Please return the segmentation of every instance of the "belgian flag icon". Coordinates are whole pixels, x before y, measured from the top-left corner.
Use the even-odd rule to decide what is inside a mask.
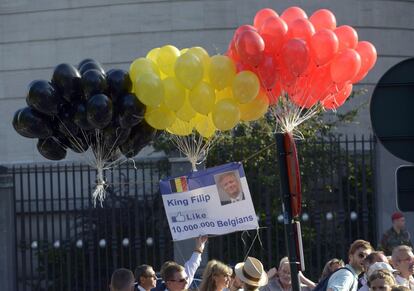
[[[173,179],[171,179],[170,182],[172,193],[176,193],[188,191],[188,186],[187,179],[184,175],[180,177]]]

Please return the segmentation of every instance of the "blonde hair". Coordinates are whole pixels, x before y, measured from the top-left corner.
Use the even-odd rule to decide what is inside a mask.
[[[360,248],[373,251],[374,249],[370,243],[370,242],[364,240],[358,239],[360,240],[355,240],[351,245],[349,250],[348,255],[352,255]]]
[[[199,288],[200,291],[215,291],[217,287],[215,283],[214,276],[221,275],[226,275],[231,276],[232,274],[232,269],[228,266],[221,262],[216,260],[210,260],[207,265],[203,273],[202,280],[202,282]]]
[[[283,264],[288,263],[289,263],[289,261],[288,257],[284,257],[280,260],[279,265],[278,271],[282,266]]]
[[[337,264],[339,264],[340,267],[344,267],[344,263],[343,260],[335,258],[333,258],[326,263],[324,267],[320,278],[319,281],[321,281],[325,278],[329,276],[329,275],[333,273],[332,266],[332,265]]]
[[[392,287],[397,284],[395,278],[392,273],[391,274],[388,270],[382,269],[375,271],[369,276],[368,281],[368,287],[372,287],[370,286],[372,282],[373,281],[377,279],[382,279],[386,282],[385,283],[391,287]]]

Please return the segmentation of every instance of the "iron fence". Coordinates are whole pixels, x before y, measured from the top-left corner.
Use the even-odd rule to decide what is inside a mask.
[[[106,198],[101,206],[94,206],[91,198],[96,172],[88,166],[76,164],[64,165],[57,164],[40,166],[34,165],[12,167],[16,199],[16,225],[18,290],[108,290],[108,281],[113,270],[121,266],[133,269],[137,265],[145,262],[159,268],[162,262],[172,257],[172,242],[158,189],[159,178],[170,174],[167,160],[162,161],[127,164],[105,172],[108,184]]]
[[[300,218],[305,259],[306,275],[317,281],[326,262],[330,259],[335,257],[347,260],[347,254],[348,248],[352,241],[359,238],[370,241],[376,247],[376,223],[374,177],[375,159],[375,140],[371,137],[367,139],[363,137],[359,139],[354,138],[338,138],[322,139],[311,142],[303,141],[297,144],[302,186],[302,214]],[[277,267],[280,259],[286,255],[279,179],[275,145],[266,156],[266,161],[257,162],[258,157],[253,157],[251,162],[245,161],[244,166],[254,204],[259,220],[260,230],[246,233],[239,233],[213,238],[210,242],[210,256],[234,264],[243,259],[252,244],[250,255],[257,257],[262,259],[266,268]],[[226,161],[230,151],[219,151],[215,161]],[[239,145],[231,145],[234,153]],[[232,155],[233,160],[238,156]],[[247,151],[254,152],[254,148]]]
[[[10,169],[14,180],[16,219],[16,253],[18,290],[106,290],[113,270],[121,266],[133,269],[139,264],[145,263],[153,265],[158,271],[163,261],[173,259],[173,246],[158,187],[158,179],[172,174],[167,159],[124,165],[105,172],[108,183],[107,196],[102,206],[93,207],[90,195],[95,184],[96,172],[88,166],[77,164],[65,164],[16,166]],[[373,139],[354,139],[333,139],[298,143],[298,153],[301,170],[303,197],[303,208],[301,220],[307,275],[313,279],[317,279],[326,261],[333,257],[346,258],[347,246],[358,237],[376,243],[374,187],[375,143]],[[244,167],[261,228],[257,232],[237,233],[211,238],[209,242],[209,256],[233,264],[242,260],[251,246],[250,255],[261,258],[267,268],[274,266],[285,254],[283,227],[281,220],[280,194],[275,151],[273,146],[265,162],[255,159],[253,163],[246,160]],[[215,147],[224,149],[211,161],[226,163],[230,150],[219,144]],[[237,145],[232,145],[232,153],[237,152]],[[239,157],[232,155],[233,160],[242,160],[243,156]],[[251,153],[259,147],[252,145]]]

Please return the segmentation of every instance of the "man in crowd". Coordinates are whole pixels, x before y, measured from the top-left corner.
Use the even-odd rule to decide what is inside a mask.
[[[392,254],[392,261],[394,268],[400,273],[396,277],[397,284],[405,286],[409,288],[414,291],[414,280],[413,276],[414,272],[414,255],[411,247],[403,245],[394,248]]]
[[[111,277],[111,281],[109,287],[111,291],[133,291],[134,289],[135,282],[133,273],[129,269],[121,268],[114,271]]]
[[[148,291],[156,287],[156,284],[157,278],[152,266],[146,265],[145,264],[138,266],[135,270],[135,274],[134,272],[136,283],[137,281],[137,287],[139,291]]]
[[[394,247],[401,245],[406,245],[412,247],[411,239],[409,232],[405,228],[405,219],[404,215],[400,212],[396,212],[391,215],[392,223],[392,227],[383,234],[379,247],[380,250],[384,251],[385,255],[390,256]]]
[[[242,190],[239,177],[238,177],[234,171],[230,172],[227,172],[223,174],[220,175],[217,182],[219,187],[221,188],[226,196],[221,202],[222,205],[226,205],[228,204],[237,202],[245,199],[244,194]]]
[[[197,270],[201,263],[201,256],[204,250],[208,237],[206,236],[201,236],[195,239],[195,247],[191,257],[185,264],[184,267],[180,265],[173,261],[168,261],[163,264],[160,272],[162,278],[164,282],[155,288],[154,291],[164,291],[165,289],[170,289],[171,291],[178,291],[177,287],[178,289],[184,283],[183,279],[186,279],[186,284],[184,284],[186,288],[192,283],[195,274]],[[179,284],[174,284],[178,282],[174,280],[180,280]],[[170,284],[168,284],[167,279],[170,280]],[[175,290],[172,290],[169,288],[173,288]],[[182,271],[184,272],[182,275]],[[135,279],[138,280],[138,278]]]
[[[186,290],[189,284],[189,278],[186,273],[184,267],[174,262],[170,262],[165,268],[162,273],[163,279],[165,283],[166,287],[166,290],[173,291],[182,291]]]
[[[344,268],[337,271],[329,278],[327,286],[327,291],[356,291],[358,287],[358,276],[363,272],[364,268],[364,259],[374,250],[370,243],[364,240],[355,240],[351,245],[348,254],[349,262]]]

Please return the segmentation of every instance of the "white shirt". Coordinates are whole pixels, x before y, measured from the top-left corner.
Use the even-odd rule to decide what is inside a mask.
[[[141,291],[146,291],[142,286],[138,285],[138,289]]]
[[[197,270],[200,265],[201,261],[201,254],[197,252],[193,252],[192,256],[190,258],[185,264],[184,266],[186,275],[188,276],[188,283],[187,287],[190,286],[194,278],[194,276]]]
[[[411,290],[414,291],[414,280],[413,276],[410,276],[408,280],[404,278],[399,275],[398,274],[395,278],[398,285],[402,285],[407,287]]]

